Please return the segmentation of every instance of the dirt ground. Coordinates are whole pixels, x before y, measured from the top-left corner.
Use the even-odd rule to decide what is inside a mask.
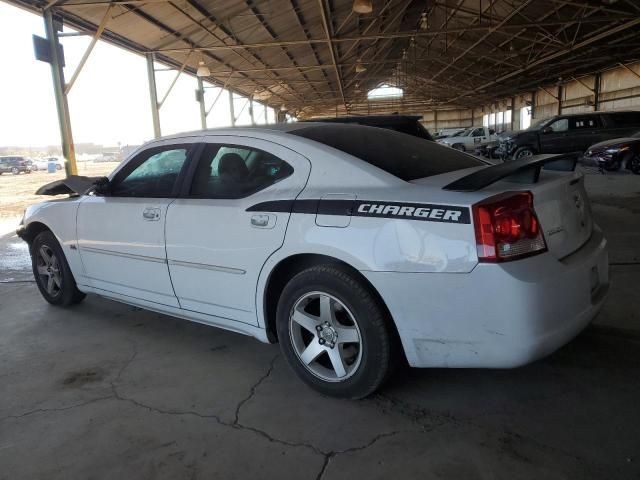
[[[29,174],[14,175],[7,173],[0,175],[0,222],[12,222],[17,216],[19,220],[27,206],[54,197],[46,197],[35,195],[35,191],[41,186],[47,183],[64,178],[65,174],[64,169],[52,174],[42,171],[33,172]],[[78,175],[95,176],[107,175],[116,168],[119,162],[78,162]]]

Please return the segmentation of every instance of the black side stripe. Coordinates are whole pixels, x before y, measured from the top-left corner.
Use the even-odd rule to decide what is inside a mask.
[[[305,199],[303,200],[280,200],[263,202],[250,207],[245,211],[274,212],[283,212],[309,214],[347,216],[353,216],[402,219],[448,223],[471,224],[469,207],[464,207],[448,205],[378,201],[372,200],[335,200]]]

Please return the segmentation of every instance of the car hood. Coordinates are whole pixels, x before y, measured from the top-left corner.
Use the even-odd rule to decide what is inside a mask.
[[[81,195],[94,186],[96,182],[106,177],[97,177],[75,176],[72,175],[61,180],[57,180],[42,186],[36,191],[36,195],[58,195],[62,194],[77,195]]]
[[[439,143],[446,144],[450,144],[454,143],[465,137],[447,137],[445,138],[435,140]]]
[[[640,142],[640,138],[628,137],[623,138],[618,138],[597,143],[591,146],[590,146],[588,150],[599,150],[620,144],[632,142]]]

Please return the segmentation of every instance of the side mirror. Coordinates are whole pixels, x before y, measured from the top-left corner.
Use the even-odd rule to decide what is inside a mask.
[[[99,177],[95,182],[94,192],[99,195],[103,196],[107,196],[111,194],[111,185],[108,177]]]
[[[553,133],[553,129],[549,126],[545,127],[544,128],[542,131],[543,134],[546,134]]]

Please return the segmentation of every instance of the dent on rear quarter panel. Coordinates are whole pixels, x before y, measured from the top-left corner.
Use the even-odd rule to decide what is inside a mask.
[[[290,221],[283,250],[288,255],[299,253],[314,253],[331,256],[342,260],[359,270],[413,272],[439,272],[462,273],[471,271],[477,263],[477,259],[474,234],[470,224],[453,224],[412,220],[362,217],[353,216],[347,228],[321,227],[316,224],[314,215],[298,214],[293,213]]]

